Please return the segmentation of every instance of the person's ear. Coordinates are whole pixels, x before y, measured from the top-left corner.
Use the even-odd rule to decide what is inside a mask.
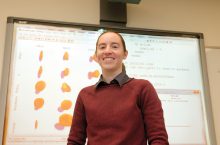
[[[124,56],[123,60],[124,59],[126,59],[128,55],[128,51],[125,51]]]

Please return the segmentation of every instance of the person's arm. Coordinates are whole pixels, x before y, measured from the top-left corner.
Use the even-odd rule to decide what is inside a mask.
[[[155,89],[151,83],[150,83],[142,90],[141,99],[141,106],[144,119],[146,134],[148,141],[149,145],[169,145],[167,132],[166,131],[163,114],[163,110],[162,107],[161,102],[157,94]]]
[[[67,145],[85,145],[86,139],[86,128],[87,124],[86,122],[85,111],[83,103],[80,96],[78,96],[75,107],[73,117],[71,128],[69,134],[69,136],[67,140]]]

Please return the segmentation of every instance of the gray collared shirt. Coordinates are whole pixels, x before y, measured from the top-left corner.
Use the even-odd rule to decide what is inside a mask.
[[[111,84],[118,84],[120,87],[131,79],[131,77],[130,79],[128,75],[127,75],[125,70],[124,70],[114,78],[110,83]],[[98,87],[107,85],[109,84],[105,82],[102,75],[101,75],[98,82],[95,84],[95,88],[99,88]]]

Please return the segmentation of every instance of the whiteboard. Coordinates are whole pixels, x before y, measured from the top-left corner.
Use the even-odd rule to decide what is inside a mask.
[[[212,125],[212,117],[210,112],[209,95],[206,91],[208,89],[206,79],[204,60],[204,51],[202,34],[198,33],[177,32],[126,28],[110,28],[99,26],[87,26],[82,24],[68,25],[65,23],[43,22],[39,20],[19,20],[8,24],[9,34],[7,41],[5,60],[4,68],[9,71],[3,74],[5,89],[2,91],[3,101],[7,100],[7,104],[3,106],[6,111],[5,116],[0,120],[5,120],[4,131],[3,145],[64,145],[70,128],[72,115],[77,95],[81,88],[94,84],[98,81],[99,76],[101,72],[100,68],[93,59],[93,55],[95,51],[95,43],[97,38],[103,31],[103,29],[112,29],[121,33],[126,43],[129,54],[125,62],[126,70],[129,76],[149,80],[153,84],[157,91],[163,106],[165,122],[169,137],[170,144],[181,145],[215,145],[215,136]]]

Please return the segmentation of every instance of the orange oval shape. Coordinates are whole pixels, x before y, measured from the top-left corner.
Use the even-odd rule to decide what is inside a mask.
[[[39,60],[40,61],[42,61],[43,57],[43,51],[40,51]]]
[[[40,78],[43,70],[42,66],[40,66],[38,70],[38,78]]]
[[[59,124],[65,126],[71,126],[72,120],[72,115],[66,114],[62,114],[59,118]]]
[[[65,52],[63,56],[63,60],[68,60],[69,59],[69,55],[68,52]]]
[[[46,86],[46,83],[43,81],[38,81],[35,85],[35,92],[38,93],[44,90]]]
[[[66,110],[70,109],[72,105],[72,101],[68,100],[64,100],[63,102],[62,100],[61,107],[60,105],[61,109]]]
[[[71,90],[70,86],[66,83],[63,83],[61,88],[63,92],[70,92]]]
[[[44,99],[42,98],[36,98],[34,101],[34,106],[35,110],[37,110],[43,107],[44,103]]]

